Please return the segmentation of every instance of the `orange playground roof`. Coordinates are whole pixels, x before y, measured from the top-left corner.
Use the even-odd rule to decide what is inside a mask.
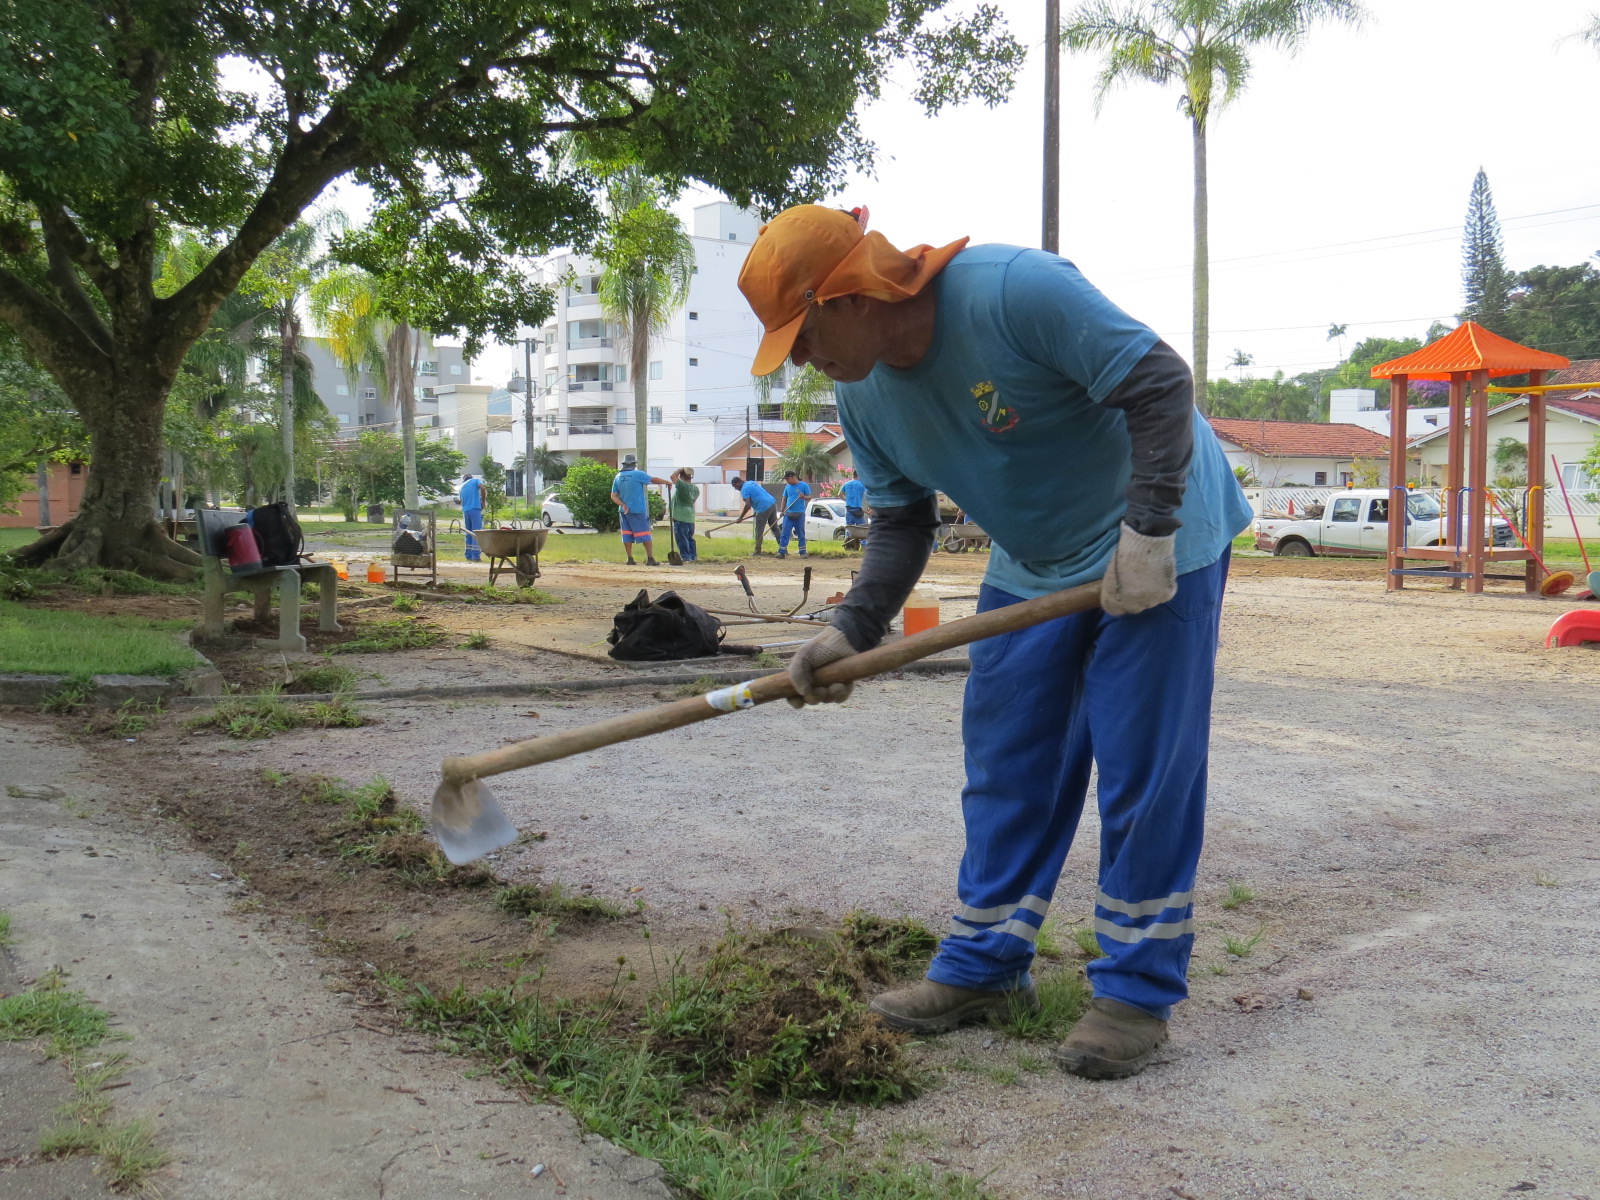
[[[1404,375],[1411,379],[1448,380],[1456,373],[1487,370],[1491,377],[1521,374],[1537,369],[1554,370],[1566,368],[1571,362],[1565,357],[1518,344],[1494,333],[1474,322],[1466,321],[1442,338],[1412,353],[1374,366],[1370,375],[1376,379]]]

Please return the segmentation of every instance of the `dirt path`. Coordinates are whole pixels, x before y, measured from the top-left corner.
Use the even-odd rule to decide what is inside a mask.
[[[440,1196],[521,1197],[553,1192],[553,1175],[536,1184],[528,1174],[537,1161],[553,1167],[577,1195],[609,1200],[665,1200],[655,1166],[580,1133],[563,1110],[505,1102],[511,1095],[485,1079],[466,1079],[462,1061],[433,1053],[428,1042],[406,1035],[370,991],[351,990],[342,961],[325,958],[310,936],[260,916],[250,890],[224,866],[184,847],[179,825],[127,816],[129,805],[158,814],[166,798],[108,784],[105,771],[37,717],[0,721],[0,789],[60,788],[54,800],[0,795],[0,907],[13,918],[12,962],[25,979],[58,964],[70,973],[69,984],[114,1013],[134,1065],[117,1097],[117,1117],[150,1116],[177,1161],[153,1181],[165,1197],[252,1200],[434,1200]],[[17,1059],[0,1057],[0,1125],[8,1153],[50,1112],[49,1072],[60,1076],[61,1066]],[[102,1194],[81,1162],[0,1167],[0,1193],[17,1200],[49,1200]]]

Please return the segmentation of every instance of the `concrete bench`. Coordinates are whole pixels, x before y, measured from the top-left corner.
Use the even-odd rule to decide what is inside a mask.
[[[331,632],[342,631],[337,618],[337,572],[330,563],[301,563],[295,566],[268,567],[256,572],[236,574],[223,561],[225,529],[243,522],[245,514],[242,510],[200,509],[196,513],[204,582],[202,636],[209,641],[224,636],[224,597],[230,593],[242,592],[252,595],[255,621],[264,623],[269,619],[273,589],[277,588],[279,599],[279,639],[265,643],[286,652],[306,652],[308,643],[300,632],[301,586],[308,579],[318,583],[320,592],[319,630]]]

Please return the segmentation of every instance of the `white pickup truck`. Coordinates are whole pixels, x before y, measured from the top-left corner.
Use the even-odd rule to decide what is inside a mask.
[[[1255,521],[1256,548],[1282,556],[1384,556],[1388,547],[1390,492],[1386,489],[1353,489],[1328,496],[1319,513],[1314,505],[1305,517],[1261,517]],[[1407,496],[1407,546],[1443,545],[1441,511],[1438,499],[1426,493],[1412,492]],[[1494,546],[1512,546],[1515,536],[1509,524],[1500,518],[1490,519]]]

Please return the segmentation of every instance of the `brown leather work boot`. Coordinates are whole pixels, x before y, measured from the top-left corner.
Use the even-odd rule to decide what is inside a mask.
[[[1056,1060],[1068,1072],[1087,1079],[1106,1080],[1126,1078],[1141,1072],[1167,1037],[1167,1022],[1128,1005],[1110,999],[1097,997],[1055,1053]]]
[[[1023,988],[1003,991],[972,989],[925,980],[881,994],[870,1003],[869,1009],[893,1029],[922,1034],[947,1032],[967,1023],[986,1022],[1007,1016],[1014,1001],[1030,1012],[1039,1007],[1032,979]]]

